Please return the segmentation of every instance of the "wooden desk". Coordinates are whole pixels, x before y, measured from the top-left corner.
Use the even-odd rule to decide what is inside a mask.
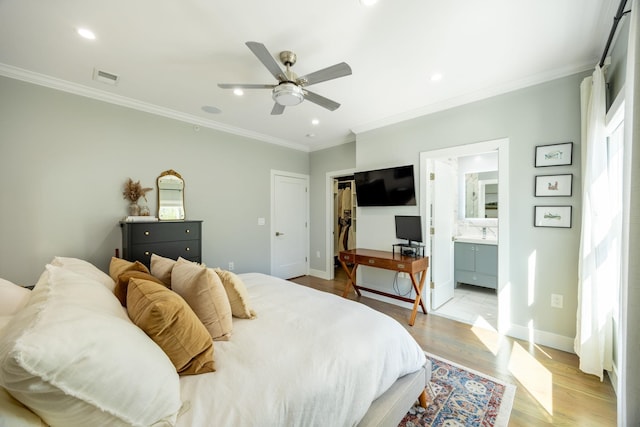
[[[339,255],[339,260],[348,277],[348,281],[343,294],[343,298],[347,296],[352,286],[359,297],[361,290],[371,292],[391,298],[413,303],[413,308],[409,323],[410,327],[414,325],[418,307],[419,304],[424,314],[428,314],[421,297],[421,293],[423,289],[429,262],[428,257],[418,257],[416,258],[390,252],[366,249],[351,249],[353,250],[341,251]],[[378,268],[400,272],[405,272],[409,274],[414,289],[416,293],[415,299],[413,299],[357,285],[355,273],[359,265],[363,265]],[[419,283],[416,280],[416,273],[421,273]],[[353,264],[353,268],[350,270],[346,263]]]

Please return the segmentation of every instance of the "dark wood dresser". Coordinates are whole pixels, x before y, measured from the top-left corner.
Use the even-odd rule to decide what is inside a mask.
[[[180,257],[196,262],[201,263],[201,238],[202,220],[186,220],[181,221],[139,222],[120,222],[122,230],[122,240],[123,258],[130,261],[140,261],[149,267],[151,255],[154,253],[161,256],[173,259]]]

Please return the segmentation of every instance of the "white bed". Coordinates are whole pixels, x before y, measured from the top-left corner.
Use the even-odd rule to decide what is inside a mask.
[[[233,318],[231,336],[228,341],[214,341],[215,372],[179,376],[167,353],[131,320],[114,294],[114,280],[83,260],[56,257],[45,269],[32,292],[0,278],[0,425],[36,426],[141,425],[190,427],[229,426],[396,426],[423,391],[430,377],[430,367],[421,348],[400,323],[359,303],[263,274],[253,273],[240,275],[257,317],[252,319]]]
[[[177,425],[183,427],[212,426],[354,426],[363,418],[372,403],[399,378],[411,373],[420,372],[426,361],[424,353],[407,331],[396,321],[361,304],[273,277],[256,273],[240,275],[251,296],[251,303],[258,315],[257,319],[235,319],[232,340],[215,343],[216,373],[180,377],[182,399],[190,403],[190,409],[179,417]],[[418,398],[419,392],[413,396],[413,402]]]

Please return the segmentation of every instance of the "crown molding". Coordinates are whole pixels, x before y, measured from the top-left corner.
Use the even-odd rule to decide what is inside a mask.
[[[0,75],[38,85],[73,94],[132,109],[216,130],[300,151],[310,152],[309,147],[293,142],[250,131],[232,126],[225,125],[215,121],[206,119],[130,98],[42,74],[5,64],[0,63]]]

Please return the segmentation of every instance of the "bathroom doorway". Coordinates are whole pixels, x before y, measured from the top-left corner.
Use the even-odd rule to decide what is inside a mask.
[[[505,290],[508,274],[508,140],[502,139],[421,153],[421,186],[423,193],[421,200],[421,211],[425,217],[430,265],[431,290],[425,297],[433,314],[496,330],[505,330],[508,324],[509,302]],[[472,244],[470,250],[475,250],[475,244],[481,244],[480,248],[488,248],[487,243],[493,243],[495,270],[492,280],[487,283],[481,280],[473,281],[476,275],[466,276],[455,269],[455,238],[463,236]],[[436,163],[447,165],[452,171],[443,182],[432,172]],[[438,203],[438,194],[444,186],[449,193],[454,192],[454,204]],[[499,189],[497,194],[479,194],[480,188],[493,191],[496,179]],[[441,226],[443,217],[453,219],[453,229]],[[475,182],[475,190],[465,194],[465,189],[470,180]],[[495,169],[496,176],[490,179],[482,173]],[[471,205],[472,201],[483,203],[481,207]],[[469,216],[465,216],[465,204],[469,206]],[[446,237],[439,230],[445,230]],[[477,212],[484,213],[481,218]],[[452,180],[458,183],[452,186]]]

